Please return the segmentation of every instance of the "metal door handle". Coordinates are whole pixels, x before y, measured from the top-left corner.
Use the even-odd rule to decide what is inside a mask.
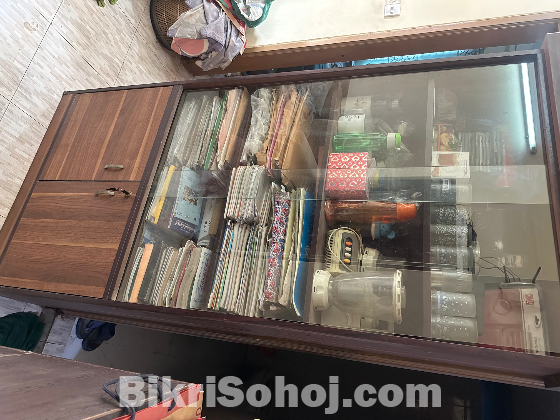
[[[114,196],[114,192],[121,192],[126,195],[125,196],[127,199],[132,193],[132,192],[116,187],[118,188],[112,187],[114,188],[108,188],[107,191],[112,192]]]
[[[95,193],[96,196],[101,195],[105,195],[114,196],[115,194],[115,192],[113,191],[104,190],[100,190]]]
[[[107,166],[106,164],[104,168],[110,170],[123,170],[124,168],[124,166],[119,164],[108,164]]]
[[[113,187],[114,188],[109,188],[105,190],[101,190],[96,192],[95,194],[96,196],[101,195],[105,195],[114,196],[116,192],[121,192],[125,195],[125,199],[131,196],[132,192],[125,190],[121,188],[117,188]]]

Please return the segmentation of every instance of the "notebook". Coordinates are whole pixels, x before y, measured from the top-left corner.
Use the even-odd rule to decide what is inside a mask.
[[[176,203],[169,227],[173,230],[188,238],[197,238],[198,236],[203,200],[198,190],[200,187],[199,177],[197,173],[187,168],[183,168],[181,172]]]
[[[212,252],[208,249],[204,248],[200,248],[200,257],[196,273],[194,278],[193,283],[190,294],[189,303],[188,307],[194,309],[200,309],[203,307],[204,299],[204,294],[206,278],[210,261],[211,260]]]
[[[197,247],[192,250],[191,255],[187,264],[180,287],[178,293],[177,301],[176,302],[175,307],[185,309],[187,309],[189,301],[188,301],[191,290],[192,285],[196,274],[201,256],[202,248]]]
[[[315,199],[314,201],[308,190],[305,194],[304,215],[303,220],[301,240],[301,245],[299,255],[299,265],[297,271],[296,279],[294,284],[293,299],[293,305],[297,315],[299,316],[303,316],[306,291],[309,256],[309,249],[312,237],[315,213]]]
[[[138,297],[141,287],[143,283],[148,264],[151,258],[151,255],[153,251],[153,244],[147,243],[149,244],[145,244],[143,254],[139,266],[138,271],[130,297],[128,302],[137,303],[138,301]]]
[[[130,298],[132,291],[133,286],[138,273],[140,263],[144,251],[144,247],[138,247],[133,263],[132,268],[130,272],[129,279],[126,286],[125,291],[123,295],[121,300],[124,302],[128,302]]]
[[[168,189],[171,182],[174,171],[178,168],[172,165],[167,169],[167,171],[165,174],[164,180],[160,190],[157,190],[154,198],[155,204],[150,215],[150,219],[156,224],[158,223],[162,210],[164,202],[166,198]]]

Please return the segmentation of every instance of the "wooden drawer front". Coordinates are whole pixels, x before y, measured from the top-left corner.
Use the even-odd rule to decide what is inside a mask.
[[[41,180],[140,180],[145,168],[169,99],[172,87],[163,87],[76,94],[68,115],[55,140],[40,177]],[[105,169],[106,165],[120,165],[123,169]]]
[[[0,264],[0,285],[102,298],[135,196],[139,182],[86,182],[40,181],[36,186],[25,209],[4,257]],[[124,194],[116,192],[114,196],[102,195],[95,196],[97,191],[104,190],[110,187],[120,187],[132,192],[132,196],[126,198]]]

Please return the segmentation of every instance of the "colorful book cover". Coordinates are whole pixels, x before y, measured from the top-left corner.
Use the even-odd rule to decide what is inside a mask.
[[[171,177],[171,180],[168,187],[166,196],[160,213],[158,222],[157,224],[165,228],[169,227],[177,199],[177,195],[179,186],[181,171],[174,171]]]
[[[272,230],[272,237],[270,243],[270,247],[269,262],[264,292],[265,301],[272,303],[278,303],[279,285],[282,267],[282,262],[288,221],[291,196],[289,192],[279,192],[275,194],[274,203],[274,212]]]
[[[199,179],[197,173],[187,168],[182,168],[177,196],[177,200],[172,218],[169,227],[180,234],[189,238],[197,238],[199,230],[203,200],[198,191],[199,185]]]
[[[167,195],[167,191],[173,174],[176,169],[176,166],[170,166],[166,175],[165,180],[163,184],[162,190],[159,192],[158,190],[159,195],[156,199],[156,203],[151,215],[153,219],[154,223],[158,223],[159,219],[165,199]]]

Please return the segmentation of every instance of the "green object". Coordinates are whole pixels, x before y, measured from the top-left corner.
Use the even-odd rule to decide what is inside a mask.
[[[212,156],[216,139],[221,125],[222,119],[222,115],[225,107],[227,94],[223,96],[219,112],[216,121],[215,125],[214,130],[208,152],[205,162],[204,169],[208,170],[210,165],[210,161]]]
[[[98,6],[103,7],[105,7],[105,1],[103,0],[97,0],[97,2]],[[108,0],[111,5],[115,5],[116,4],[118,0]]]
[[[396,149],[401,147],[401,135],[398,133],[361,133],[359,134],[336,134],[333,139],[333,151],[336,153],[346,153],[369,152],[385,151],[388,149]]]
[[[232,3],[233,11],[224,0],[217,0],[225,7],[230,10],[250,28],[255,27],[259,25],[267,18],[270,6],[273,0],[265,0],[264,3],[263,12],[261,16],[258,20],[253,21],[246,19],[240,9],[235,0],[231,0],[231,5]]]
[[[44,328],[45,324],[39,321],[39,317],[35,314],[30,312],[20,312],[7,315],[7,316],[0,318],[0,346],[2,346],[29,351],[32,351],[38,343]]]

